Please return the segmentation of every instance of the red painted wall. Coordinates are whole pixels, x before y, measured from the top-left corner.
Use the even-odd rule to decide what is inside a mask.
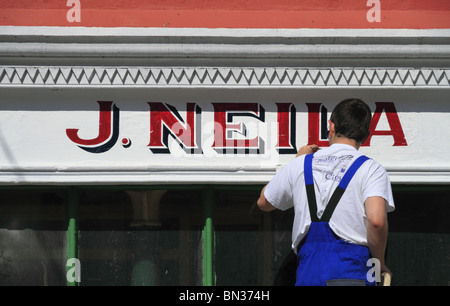
[[[148,0],[0,0],[0,25],[29,26],[72,26],[95,27],[190,27],[213,28],[407,28],[412,29],[435,28],[450,28],[450,0],[282,0]],[[372,7],[371,2],[378,2],[380,6],[380,22],[368,22],[367,13]],[[72,2],[80,2],[80,22],[70,22],[67,17],[68,11],[74,8]],[[74,16],[72,10],[69,15]]]

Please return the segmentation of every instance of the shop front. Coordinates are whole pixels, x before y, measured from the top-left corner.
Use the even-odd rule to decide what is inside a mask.
[[[293,211],[264,213],[255,206],[260,190],[278,170],[295,157],[297,150],[307,143],[327,147],[327,122],[335,105],[347,97],[363,98],[372,110],[371,136],[359,150],[383,164],[390,175],[397,210],[389,215],[390,229],[386,263],[394,273],[393,285],[448,285],[450,281],[450,205],[450,140],[450,33],[447,19],[439,17],[450,8],[439,1],[432,2],[429,9],[411,6],[402,8],[402,15],[391,7],[386,13],[387,19],[376,27],[366,19],[367,5],[357,11],[363,14],[363,21],[321,22],[317,28],[287,23],[277,28],[270,18],[264,24],[242,18],[248,10],[235,10],[228,7],[209,9],[231,11],[236,21],[207,19],[209,10],[202,9],[203,27],[193,24],[188,11],[165,8],[165,18],[174,22],[174,27],[150,24],[134,9],[129,9],[137,24],[129,25],[116,18],[117,26],[111,26],[103,11],[97,25],[89,23],[97,8],[86,7],[86,24],[67,23],[68,19],[43,22],[31,17],[31,24],[12,18],[15,8],[5,8],[0,38],[0,285],[293,285],[295,260],[290,245]],[[403,28],[395,23],[395,12],[407,19],[424,11],[436,17]],[[283,10],[263,5],[257,16],[283,16]],[[29,8],[28,15],[47,15],[49,8]],[[288,13],[310,18],[314,11],[303,12],[299,9]],[[162,10],[145,6],[145,14]]]

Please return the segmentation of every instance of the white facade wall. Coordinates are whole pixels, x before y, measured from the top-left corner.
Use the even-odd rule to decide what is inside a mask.
[[[369,146],[361,147],[361,151],[385,165],[393,183],[445,184],[450,183],[450,64],[450,30],[372,30],[346,29],[326,30],[310,29],[288,30],[264,29],[181,29],[0,27],[0,184],[187,184],[191,183],[262,184],[268,181],[276,171],[294,157],[295,153],[279,152],[280,125],[287,126],[292,147],[297,149],[311,140],[311,134],[316,125],[320,131],[327,130],[320,125],[320,114],[311,117],[311,103],[325,110],[328,118],[337,102],[349,97],[358,97],[366,101],[374,112],[381,110],[375,131],[388,131],[387,135],[374,135]],[[151,103],[163,104],[181,124],[182,134],[175,138],[175,127],[161,128],[170,135],[160,141],[167,146],[160,152],[150,145],[155,129],[155,117]],[[108,137],[98,142],[94,141],[99,135],[99,106],[108,101],[119,110],[115,128],[111,123]],[[231,141],[237,140],[237,146],[219,150],[219,133]],[[90,141],[90,145],[77,144],[68,134],[69,129],[77,129],[79,139]],[[290,115],[279,120],[280,103],[290,106]],[[108,142],[109,148],[95,154],[81,147],[97,147]],[[188,147],[187,130],[194,130],[195,147]],[[195,116],[189,117],[189,103],[195,104]],[[231,106],[236,104],[248,109],[233,110]],[[227,125],[223,127],[216,124],[224,117]],[[404,136],[403,141],[395,141],[400,134]],[[257,143],[257,149],[245,142]],[[220,115],[220,109],[229,109]],[[188,127],[187,121],[196,123]]]

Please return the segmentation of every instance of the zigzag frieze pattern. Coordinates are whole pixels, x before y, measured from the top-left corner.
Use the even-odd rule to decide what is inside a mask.
[[[210,68],[188,67],[177,68],[145,67],[29,67],[20,66],[12,67],[0,66],[0,86],[4,85],[69,86],[150,86],[154,85],[163,86],[290,86],[412,86],[450,86],[450,69],[442,69],[432,68],[428,69],[396,68],[387,69],[381,68],[335,68],[325,69],[303,68]]]

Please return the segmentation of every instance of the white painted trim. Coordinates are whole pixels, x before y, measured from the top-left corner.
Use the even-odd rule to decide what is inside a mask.
[[[38,172],[29,171],[27,172],[0,172],[0,185],[27,185],[31,184],[42,185],[54,184],[59,185],[96,185],[100,184],[109,185],[135,185],[158,184],[265,184],[275,175],[275,171],[252,171],[243,173],[228,171],[162,171],[158,172],[148,171],[99,172],[97,171],[86,172],[82,171],[78,172]],[[391,182],[397,184],[450,184],[450,171],[388,171]]]
[[[108,36],[114,36],[118,37],[125,36],[151,36],[174,37],[188,36],[197,37],[213,36],[220,37],[328,37],[344,37],[353,38],[362,37],[375,39],[377,37],[403,38],[408,37],[414,38],[425,37],[450,37],[450,29],[314,29],[310,28],[292,29],[268,29],[260,28],[256,29],[238,28],[181,28],[149,27],[68,27],[24,26],[0,26],[0,36],[4,35],[35,36],[57,36],[72,37],[87,36],[91,37]]]

